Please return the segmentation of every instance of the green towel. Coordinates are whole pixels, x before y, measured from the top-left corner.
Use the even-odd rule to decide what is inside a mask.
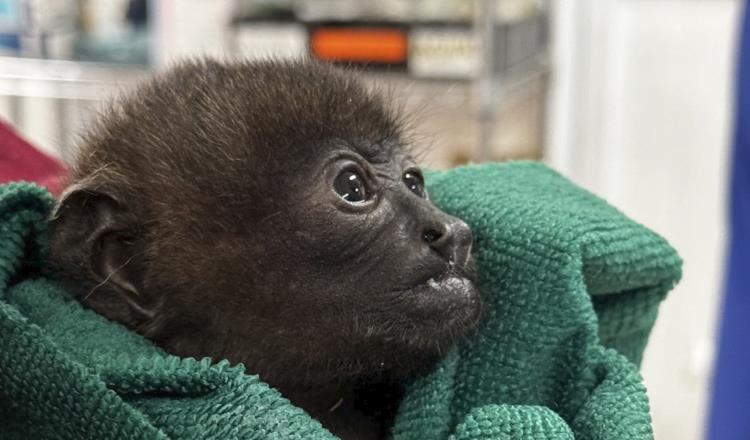
[[[660,302],[680,276],[680,258],[662,238],[623,216],[619,211],[540,164],[518,162],[464,167],[427,176],[431,196],[441,208],[468,221],[474,231],[480,283],[488,303],[486,318],[477,334],[450,354],[430,376],[411,382],[395,423],[394,439],[652,439],[648,400],[637,368]],[[172,357],[139,336],[79,306],[53,281],[44,276],[46,218],[53,200],[37,186],[19,183],[0,187],[0,439],[321,439],[334,437],[271,388],[239,366]]]

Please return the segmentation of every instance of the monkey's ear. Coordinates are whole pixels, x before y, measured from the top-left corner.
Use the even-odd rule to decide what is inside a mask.
[[[112,319],[127,320],[134,318],[133,313],[147,319],[151,314],[142,290],[145,271],[144,246],[142,235],[138,233],[140,228],[135,219],[113,196],[101,191],[88,189],[81,185],[73,185],[63,194],[50,219],[50,247],[53,261],[59,264],[62,275],[95,283],[90,292],[86,293],[86,299],[99,304],[110,313],[104,313]],[[105,298],[120,304],[102,304],[95,299],[97,289],[117,292],[116,298]]]

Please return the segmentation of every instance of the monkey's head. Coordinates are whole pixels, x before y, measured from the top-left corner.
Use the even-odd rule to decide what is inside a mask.
[[[437,209],[430,201],[398,117],[380,95],[335,68],[311,62],[260,62],[230,63],[200,61],[181,64],[147,83],[112,107],[82,141],[71,184],[50,222],[52,260],[61,278],[76,283],[78,299],[100,313],[138,331],[173,353],[188,356],[211,356],[240,362],[272,384],[300,385],[386,373],[402,376],[428,367],[476,324],[481,306],[471,253],[472,235],[466,223]]]

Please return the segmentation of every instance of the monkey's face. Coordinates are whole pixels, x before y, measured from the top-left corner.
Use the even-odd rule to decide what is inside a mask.
[[[411,157],[401,152],[382,162],[369,161],[355,151],[341,148],[333,151],[321,161],[307,181],[316,182],[306,192],[291,223],[300,253],[306,256],[310,269],[325,274],[328,286],[318,285],[323,301],[328,301],[336,309],[356,311],[357,321],[348,324],[360,326],[353,331],[368,335],[378,334],[388,343],[405,337],[411,350],[418,348],[420,338],[425,342],[423,349],[441,351],[453,343],[456,335],[463,334],[476,320],[480,304],[475,282],[476,275],[471,251],[472,234],[466,223],[439,210],[429,199],[421,172]]]

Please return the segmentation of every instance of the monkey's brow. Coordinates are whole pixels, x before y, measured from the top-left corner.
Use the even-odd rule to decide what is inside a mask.
[[[357,148],[362,156],[369,162],[373,164],[386,164],[392,161],[394,151],[396,147],[387,143],[362,143]]]

